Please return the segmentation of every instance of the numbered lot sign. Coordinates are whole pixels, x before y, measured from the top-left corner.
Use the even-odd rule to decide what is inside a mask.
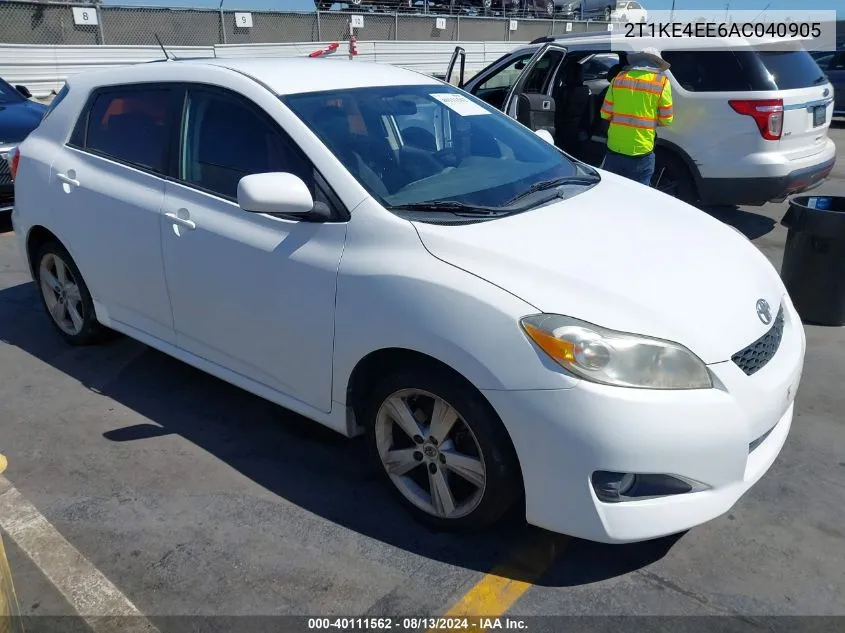
[[[241,12],[235,12],[235,26],[238,28],[253,28],[253,19],[251,13]]]
[[[75,25],[98,25],[98,15],[96,9],[92,7],[73,7],[72,9]]]
[[[510,20],[509,25],[509,30],[512,31],[516,31],[517,29],[518,23],[517,25],[517,20]]]
[[[446,28],[446,19],[444,18],[436,18],[436,29],[441,30],[445,30]]]
[[[364,15],[351,15],[351,26],[354,28],[364,28]]]

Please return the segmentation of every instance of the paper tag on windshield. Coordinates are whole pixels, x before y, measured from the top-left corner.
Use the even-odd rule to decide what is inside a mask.
[[[464,116],[486,115],[490,114],[487,110],[476,104],[462,95],[453,93],[439,93],[430,95],[458,114]]]

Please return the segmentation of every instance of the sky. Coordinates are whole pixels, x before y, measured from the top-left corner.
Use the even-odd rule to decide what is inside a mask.
[[[845,2],[838,0],[730,0],[730,9],[738,11],[761,11],[768,5],[768,11],[787,11],[799,8],[806,10],[837,10],[839,19],[845,19]],[[223,7],[230,10],[238,9],[253,10],[264,9],[310,11],[314,9],[314,0],[223,0]],[[103,0],[103,4],[119,5],[217,8],[221,0]],[[675,0],[675,10],[724,10],[728,0]],[[643,4],[647,9],[659,11],[672,9],[672,0],[644,0]]]

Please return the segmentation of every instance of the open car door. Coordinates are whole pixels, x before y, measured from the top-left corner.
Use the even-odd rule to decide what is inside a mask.
[[[465,75],[465,64],[466,54],[465,49],[459,46],[456,46],[449,63],[445,79],[446,82],[459,88],[463,88]],[[457,83],[453,82],[453,77],[456,63],[459,63],[459,75],[457,78]]]
[[[547,42],[530,58],[521,73],[508,92],[502,109],[505,113],[535,131],[546,128],[554,137],[555,113],[555,103],[553,91],[550,85],[567,52],[566,48],[554,42]]]

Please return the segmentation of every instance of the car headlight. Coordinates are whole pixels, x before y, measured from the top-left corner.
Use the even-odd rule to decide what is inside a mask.
[[[710,374],[704,363],[684,346],[669,341],[611,330],[565,316],[552,314],[539,314],[525,317],[519,322],[531,340],[555,361],[576,376],[589,381],[615,386],[654,389],[707,389],[713,386]]]

